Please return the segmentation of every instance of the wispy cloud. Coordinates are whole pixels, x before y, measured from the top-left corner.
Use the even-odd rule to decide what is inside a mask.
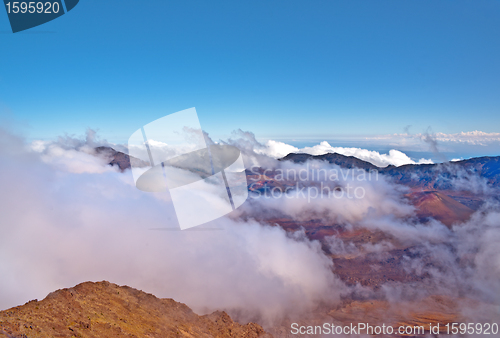
[[[475,145],[483,146],[496,143],[500,143],[500,133],[489,133],[475,130],[477,131],[472,131],[449,134],[440,132],[433,133],[432,136],[436,141],[446,143],[453,143]],[[429,133],[420,133],[416,134],[405,133],[401,134],[389,134],[365,138],[368,140],[373,140],[400,141],[402,140],[415,141],[419,142],[425,140]]]
[[[16,305],[34,298],[40,298],[57,288],[71,286],[85,280],[109,280],[147,290],[161,297],[169,297],[186,303],[200,313],[223,308],[242,321],[255,320],[265,324],[285,315],[304,316],[321,303],[337,304],[340,298],[360,288],[345,285],[335,273],[335,267],[318,242],[307,238],[302,230],[291,234],[277,226],[270,226],[264,219],[254,220],[254,216],[275,218],[282,214],[297,220],[320,219],[341,224],[347,228],[385,234],[384,241],[359,245],[334,236],[327,241],[333,254],[368,255],[388,253],[399,242],[411,248],[404,258],[404,268],[411,274],[426,278],[410,283],[388,282],[378,291],[364,290],[366,297],[381,297],[396,302],[412,297],[423,297],[437,293],[457,296],[467,293],[470,297],[499,304],[500,253],[499,249],[500,208],[494,200],[486,204],[465,224],[455,224],[451,230],[437,221],[422,223],[415,217],[414,210],[405,197],[408,190],[381,176],[379,180],[359,181],[353,178],[346,182],[367,192],[361,200],[344,197],[335,200],[296,198],[253,199],[235,212],[210,224],[226,230],[217,232],[175,231],[148,231],[175,224],[175,217],[167,198],[140,192],[135,188],[130,173],[113,170],[95,170],[104,163],[101,159],[88,154],[87,141],[66,144],[61,140],[30,151],[22,140],[0,130],[0,184],[3,193],[0,199],[1,230],[0,245],[0,266],[3,276],[0,280],[0,308]],[[263,154],[268,151],[277,156],[280,149],[291,149],[289,145],[276,143],[260,144],[253,148],[253,133],[243,133],[231,142],[240,142],[243,151],[262,162],[267,161],[296,171],[336,167],[322,161],[314,161],[311,165],[280,162]],[[484,191],[482,181],[463,175],[449,182],[458,189]],[[489,314],[497,321],[498,313]],[[73,170],[80,166],[87,170]]]

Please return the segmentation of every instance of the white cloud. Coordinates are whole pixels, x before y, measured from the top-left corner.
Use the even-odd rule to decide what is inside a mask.
[[[500,133],[488,133],[475,130],[477,131],[463,132],[453,134],[437,133],[436,132],[435,136],[437,140],[442,142],[446,142],[467,143],[475,145],[486,145],[487,143],[500,142]]]
[[[475,145],[485,146],[494,143],[500,143],[500,133],[489,133],[475,130],[475,131],[453,133],[449,134],[440,132],[434,133],[431,135],[437,142],[449,143]],[[414,141],[419,142],[429,134],[422,134],[424,133],[410,134],[407,133],[403,134],[391,134],[365,138],[368,140],[384,140],[394,142],[400,142],[406,140],[405,143]]]
[[[397,147],[401,149],[411,149],[421,151],[430,150],[445,161],[444,155],[437,154],[441,151],[445,151],[449,152],[461,150],[461,147],[473,147],[473,149],[500,146],[500,133],[488,133],[476,130],[476,131],[463,132],[451,134],[442,133],[394,134],[374,136],[365,138],[369,143],[385,144],[386,146]],[[336,147],[325,141],[310,147],[298,148],[279,141],[270,140],[263,144],[258,145],[256,152],[262,154],[275,158],[280,158],[285,156],[290,153],[305,153],[313,155],[320,155],[328,153],[336,153],[348,156],[352,156],[371,163],[380,167],[385,167],[389,165],[399,166],[409,164],[428,164],[434,162],[430,159],[423,158],[419,159],[413,159],[400,150],[392,149],[386,154],[362,148],[352,147]],[[461,159],[455,158],[451,161],[457,161]]]
[[[264,324],[291,311],[309,313],[322,301],[335,302],[355,288],[347,288],[334,274],[332,262],[323,252],[319,243],[306,239],[302,231],[291,234],[278,227],[255,221],[251,217],[286,215],[297,221],[316,219],[326,220],[353,229],[364,229],[385,234],[386,241],[356,246],[332,236],[329,243],[333,253],[359,255],[386,252],[403,244],[411,245],[409,253],[403,260],[409,274],[430,276],[414,283],[385,283],[382,288],[387,300],[398,301],[409,295],[441,293],[455,295],[466,294],[499,302],[499,213],[486,206],[465,224],[449,229],[437,221],[422,224],[414,216],[414,209],[403,196],[409,191],[385,178],[359,181],[355,176],[336,184],[363,189],[363,198],[354,199],[345,196],[336,199],[299,197],[290,199],[262,198],[247,202],[243,208],[208,225],[225,229],[218,231],[150,231],[151,228],[176,228],[176,220],[167,194],[159,195],[144,193],[135,188],[130,173],[95,169],[98,165],[107,166],[98,158],[90,159],[91,154],[85,144],[34,144],[35,151],[27,151],[24,142],[0,131],[0,184],[3,193],[0,199],[1,230],[0,243],[0,290],[0,308],[17,305],[34,298],[42,298],[49,292],[62,287],[69,287],[86,280],[106,280],[143,289],[162,297],[169,297],[186,303],[199,312],[210,312],[216,309],[225,309],[242,321],[252,319]],[[294,148],[282,142],[269,142],[265,145],[255,143],[249,133],[237,141],[259,161],[278,162],[265,156],[267,152],[277,157]],[[280,162],[281,168],[295,170],[342,169],[324,162],[312,161],[306,164]],[[479,190],[483,181],[461,176],[452,182],[456,187],[477,185]],[[344,153],[384,160],[383,154],[363,153],[364,149],[344,148]],[[310,149],[317,152],[335,150],[326,142]],[[251,216],[244,221],[237,216],[246,211]]]
[[[39,144],[34,144],[33,149],[41,153],[40,157],[42,161],[62,171],[73,173],[101,173],[109,171],[116,171],[119,169],[115,166],[111,166],[107,165],[109,161],[105,156],[96,156],[95,151],[91,148],[87,146],[76,149],[65,149],[57,144],[48,144],[42,149]]]
[[[282,142],[272,140],[268,140],[265,144],[255,148],[256,153],[269,156],[273,158],[281,158],[291,153],[304,153],[314,155],[321,155],[329,153],[335,153],[347,156],[351,156],[373,164],[379,167],[385,167],[389,165],[399,166],[409,164],[414,164],[433,163],[432,160],[423,158],[417,161],[413,160],[404,153],[394,149],[390,150],[388,154],[382,154],[378,152],[359,148],[335,147],[330,145],[327,141],[323,141],[318,144],[311,147],[298,148]]]
[[[417,163],[404,153],[394,149],[390,150],[388,154],[382,154],[376,151],[371,151],[366,149],[356,148],[332,147],[328,142],[324,141],[319,144],[312,147],[306,147],[299,150],[302,152],[314,155],[320,155],[328,153],[336,153],[357,158],[371,163],[379,167],[385,167],[389,165],[399,166],[409,164],[413,164],[434,163],[429,159],[420,159]]]
[[[206,226],[225,229],[216,231],[178,231],[174,210],[168,202],[168,193],[158,194],[145,193],[135,188],[130,172],[122,173],[108,168],[100,159],[85,152],[86,148],[79,146],[77,150],[54,144],[45,145],[35,144],[38,152],[28,151],[22,141],[0,130],[0,184],[2,191],[0,198],[0,231],[0,272],[0,309],[22,304],[31,299],[44,297],[50,292],[63,287],[70,287],[87,280],[107,280],[145,290],[163,298],[171,298],[186,303],[197,312],[225,310],[243,321],[260,319],[261,323],[268,324],[274,319],[294,311],[308,313],[321,301],[336,302],[345,287],[332,272],[332,261],[322,252],[320,244],[299,234],[291,236],[282,229],[253,221],[242,221],[223,217]],[[170,231],[151,231],[152,228],[170,228]],[[95,170],[99,164],[103,169]]]
[[[259,154],[263,154],[269,156],[273,158],[281,158],[291,153],[295,153],[300,152],[299,148],[293,146],[279,141],[269,140],[265,144],[265,148],[256,148],[255,151]]]

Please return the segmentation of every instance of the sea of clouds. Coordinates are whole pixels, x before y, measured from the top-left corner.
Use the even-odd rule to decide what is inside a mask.
[[[91,131],[85,139],[64,137],[52,142],[28,142],[8,131],[0,130],[0,184],[2,195],[0,202],[0,272],[0,310],[12,307],[36,298],[44,298],[49,292],[83,282],[105,280],[134,287],[167,298],[186,303],[200,314],[224,309],[241,321],[255,320],[268,327],[288,316],[299,316],[309,313],[321,304],[335,307],[343,297],[381,297],[392,302],[422,298],[434,294],[444,294],[459,298],[467,296],[490,305],[497,311],[476,312],[470,316],[482,314],[487,319],[500,318],[500,209],[493,190],[485,191],[487,202],[467,221],[449,228],[437,221],[421,223],[405,196],[408,190],[393,183],[389,178],[348,182],[364,189],[364,198],[319,199],[309,200],[304,198],[252,199],[233,213],[192,230],[178,231],[175,214],[168,193],[146,193],[136,189],[130,171],[120,172],[117,167],[107,166],[108,158],[95,155],[94,146],[108,143],[99,140]],[[318,218],[350,227],[384,232],[413,249],[405,264],[408,273],[433,276],[412,284],[389,283],[376,292],[360,287],[347,286],[335,274],[335,267],[318,242],[307,238],[302,230],[291,234],[264,220],[285,215],[298,221]],[[258,143],[252,133],[239,132],[227,142],[241,149],[247,165],[300,170],[306,165],[275,160],[296,148],[276,142]],[[389,154],[333,148],[325,143],[307,150],[314,154],[340,150],[379,165],[387,164],[400,165],[402,160],[411,161],[395,151]],[[392,249],[390,242],[361,248],[333,236],[329,240],[330,252],[354,254],[383,253]],[[330,169],[334,166],[324,162],[313,162],[312,167]],[[484,179],[478,178],[467,183],[485,185]],[[252,218],[252,214],[267,217]]]

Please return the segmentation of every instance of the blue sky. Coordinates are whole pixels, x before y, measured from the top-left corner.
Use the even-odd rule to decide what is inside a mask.
[[[500,131],[500,1],[381,0],[377,1],[213,0],[82,0],[76,8],[60,18],[28,31],[12,34],[5,11],[0,12],[0,124],[9,122],[29,138],[51,138],[65,133],[82,135],[87,127],[98,129],[103,137],[115,142],[124,142],[137,128],[164,115],[196,106],[202,127],[217,138],[227,137],[233,129],[251,130],[260,138],[308,140],[332,140],[343,137],[403,133],[408,125],[411,133],[422,133],[430,127],[432,131],[446,133],[478,130],[490,133]]]

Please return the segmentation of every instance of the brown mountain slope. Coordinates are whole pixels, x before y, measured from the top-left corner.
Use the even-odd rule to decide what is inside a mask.
[[[470,208],[450,197],[438,191],[423,191],[419,192],[414,192],[409,195],[413,205],[415,205],[417,209],[417,215],[422,219],[431,217],[442,222],[449,227],[454,223],[464,222],[468,220],[474,211]]]
[[[69,289],[64,289],[51,293],[43,301],[30,301],[24,305],[0,312],[0,337],[27,337],[31,338],[44,337],[171,337],[270,337],[259,325],[252,323],[241,325],[235,322],[224,312],[215,312],[209,315],[198,316],[188,306],[170,299],[159,299],[152,295],[126,286],[120,286],[106,282],[86,282]]]
[[[481,304],[466,298],[455,299],[445,296],[441,296],[433,295],[418,301],[393,304],[383,300],[353,301],[348,301],[337,308],[332,310],[328,313],[334,321],[343,325],[354,323],[368,323],[373,326],[385,324],[393,327],[395,334],[391,335],[372,335],[372,337],[398,337],[413,338],[424,337],[423,332],[427,333],[426,338],[429,334],[430,324],[434,327],[440,323],[439,331],[442,335],[446,333],[446,323],[462,322],[465,320],[460,313],[460,308],[466,306],[472,308],[476,308]],[[418,327],[424,328],[420,334],[398,334],[398,330],[402,325],[405,329],[407,325],[413,328]]]

